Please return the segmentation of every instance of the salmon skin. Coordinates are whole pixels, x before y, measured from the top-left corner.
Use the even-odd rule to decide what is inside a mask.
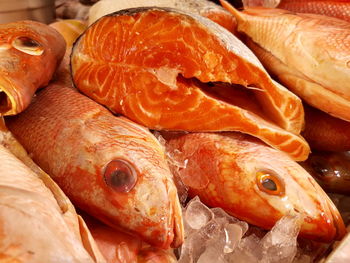
[[[111,226],[123,228],[158,247],[167,248],[171,245],[177,248],[183,241],[183,231],[181,211],[176,189],[172,180],[172,176],[166,163],[162,147],[148,130],[122,117],[115,117],[108,110],[74,90],[61,84],[52,83],[37,95],[28,109],[19,115],[6,119],[9,128],[31,155],[34,161],[54,179],[76,206]]]
[[[81,263],[106,262],[103,260],[95,262],[84,248],[81,238],[72,227],[77,222],[66,221],[68,213],[63,213],[54,196],[39,177],[18,159],[8,150],[2,145],[0,145],[0,156],[1,160],[0,171],[0,258],[0,262],[23,262],[30,263],[45,262],[49,263],[68,262]]]
[[[316,180],[327,192],[336,193],[347,195],[350,195],[350,152],[330,152],[314,151],[309,157],[306,161],[300,163]]]
[[[303,125],[304,113],[300,99],[270,78],[258,60],[248,48],[233,35],[215,23],[206,18],[174,9],[145,7],[123,10],[103,17],[90,26],[76,41],[71,56],[71,67],[74,84],[82,92],[96,101],[106,106],[112,111],[123,115],[134,121],[153,129],[200,131],[240,131],[257,137],[272,146],[286,152],[296,160],[305,160],[309,152],[308,144],[298,135]],[[225,83],[238,85],[226,86]],[[213,88],[216,94],[211,94]],[[223,95],[227,97],[216,97]]]
[[[311,13],[324,15],[333,17],[345,20],[345,21],[350,22],[350,4],[348,0],[282,0],[276,8],[286,9],[294,12],[301,13]]]
[[[65,42],[61,35],[54,29],[42,23],[31,21],[19,21],[14,23],[0,24],[0,90],[1,94],[0,111],[0,115],[14,115],[24,110],[29,104],[33,95],[38,88],[48,84],[65,53]]]
[[[170,160],[170,164],[185,164],[184,167],[171,166],[173,173],[179,176],[183,182],[189,189],[189,197],[198,196],[207,205],[213,207],[220,207],[233,216],[265,229],[270,229],[283,216],[299,213],[303,218],[300,232],[300,236],[307,238],[325,242],[329,242],[335,239],[341,239],[346,233],[344,223],[336,207],[317,183],[306,171],[283,152],[273,149],[255,138],[247,135],[232,132],[230,133],[191,133],[173,136],[165,134],[167,154],[176,160],[175,162]]]
[[[246,43],[254,52],[271,74],[275,75],[278,80],[310,105],[345,121],[350,121],[350,69],[349,65],[350,53],[350,23],[342,20],[320,15],[296,13],[280,9],[256,8],[247,8],[241,13],[226,2],[222,0],[223,5],[236,17],[239,32],[245,34],[247,38]]]

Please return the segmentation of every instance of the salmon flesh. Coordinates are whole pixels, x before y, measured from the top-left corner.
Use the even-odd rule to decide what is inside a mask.
[[[307,158],[309,151],[308,145],[299,135],[303,125],[304,115],[301,100],[282,86],[272,80],[253,53],[232,34],[210,20],[200,16],[173,9],[144,7],[124,10],[102,17],[88,28],[75,43],[71,57],[71,67],[74,84],[82,92],[96,101],[106,106],[115,113],[121,114],[136,122],[153,129],[199,131],[238,131],[250,134],[259,138],[271,146],[286,152],[296,160],[303,160]]]
[[[116,228],[120,227],[140,237],[158,247],[167,248],[171,245],[177,248],[183,241],[183,229],[181,211],[176,188],[172,180],[172,176],[166,162],[162,146],[147,129],[130,121],[123,117],[113,116],[108,110],[69,87],[59,84],[52,83],[46,88],[39,92],[27,110],[21,114],[5,119],[10,130],[28,151],[35,162],[53,178],[75,205],[109,225]]]
[[[54,29],[44,24],[33,21],[20,21],[6,24],[0,24],[0,115],[14,115],[24,110],[29,104],[33,95],[38,88],[48,84],[65,53],[66,46],[63,37]]]

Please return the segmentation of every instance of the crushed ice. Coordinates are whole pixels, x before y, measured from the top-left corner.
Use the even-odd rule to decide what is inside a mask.
[[[247,223],[239,220],[229,215],[220,208],[209,208],[202,203],[198,197],[191,199],[183,211],[185,231],[185,242],[179,250],[179,263],[207,263],[211,262],[226,263],[251,263],[259,262],[266,263],[284,262],[297,263],[307,263],[311,262],[311,256],[305,254],[301,254],[297,245],[297,238],[300,228],[301,216],[283,216],[268,233],[255,227],[248,227]]]

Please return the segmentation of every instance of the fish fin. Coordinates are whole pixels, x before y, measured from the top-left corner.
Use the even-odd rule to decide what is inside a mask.
[[[106,261],[99,249],[86,224],[82,217],[79,215],[77,215],[79,224],[80,234],[82,242],[83,245],[85,249],[93,259],[96,263],[106,263]]]
[[[245,21],[244,17],[241,12],[240,12],[233,6],[228,2],[225,0],[220,0],[220,4],[230,13],[236,18],[237,22],[240,22],[238,23]]]

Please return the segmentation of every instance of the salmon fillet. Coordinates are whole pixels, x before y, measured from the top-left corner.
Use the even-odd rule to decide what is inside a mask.
[[[303,127],[304,113],[300,99],[285,88],[272,80],[253,53],[233,35],[208,19],[196,15],[173,9],[161,8],[135,8],[117,12],[101,18],[86,30],[74,45],[71,57],[71,65],[74,84],[79,90],[116,113],[122,114],[134,121],[153,129],[199,131],[240,131],[257,137],[272,146],[286,152],[296,160],[304,160],[309,152],[308,144],[298,135]],[[218,83],[237,84],[244,89],[245,103],[237,97],[238,105],[233,104],[225,98],[219,99],[208,91]],[[223,92],[231,93],[230,97],[235,97],[239,89],[234,85]],[[256,107],[249,107],[253,103]]]

